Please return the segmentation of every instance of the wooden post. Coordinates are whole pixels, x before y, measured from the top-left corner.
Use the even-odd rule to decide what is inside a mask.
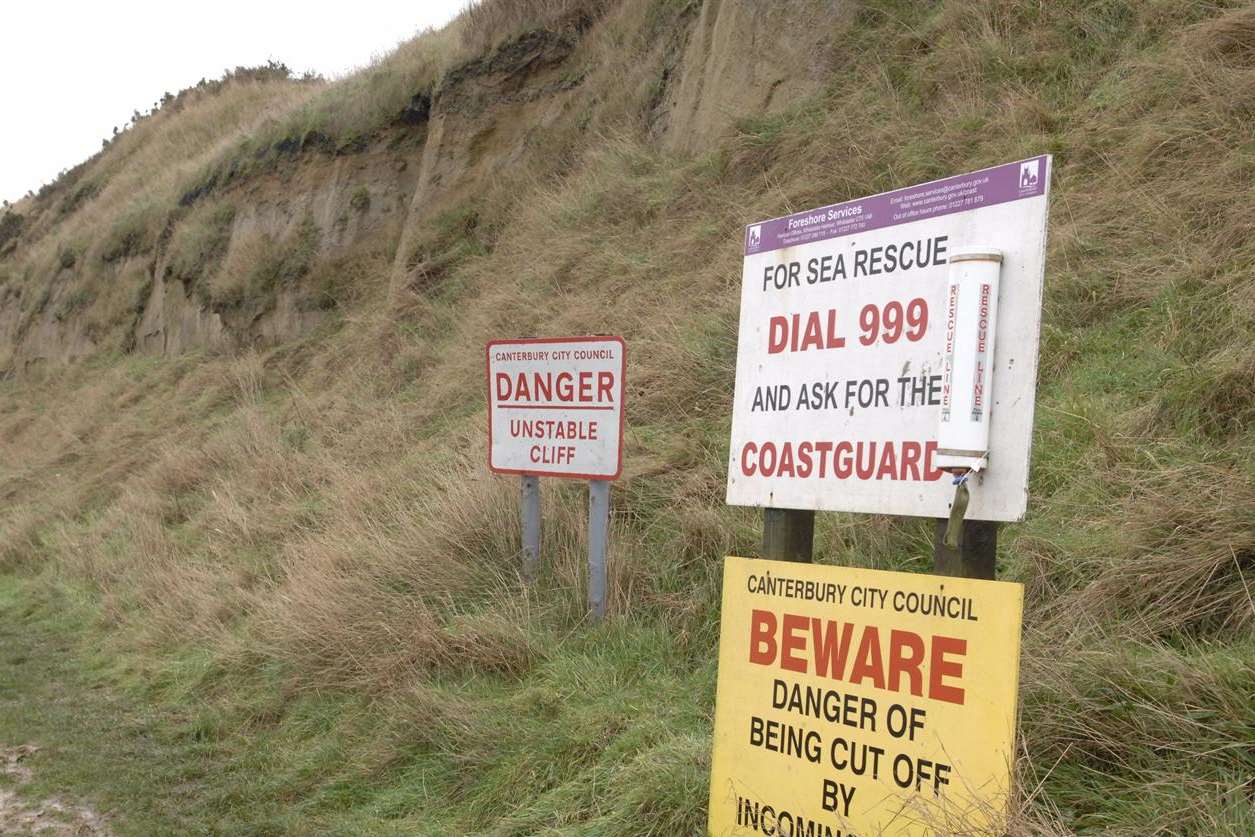
[[[541,537],[541,513],[539,483],[539,477],[532,475],[522,475],[521,481],[522,550],[523,556],[522,576],[526,582],[533,582],[537,577],[539,569]]]
[[[609,526],[610,488],[612,483],[608,480],[589,480],[589,503],[588,548],[589,570],[588,593],[589,610],[594,622],[600,622],[605,617],[607,602],[607,553]]]
[[[996,573],[996,549],[998,524],[994,522],[970,520],[961,521],[962,528],[957,549],[952,549],[945,544],[944,540],[948,523],[947,519],[936,519],[935,524],[934,561],[934,572],[939,575],[993,580]]]
[[[764,507],[763,512],[763,559],[807,563],[812,563],[815,511]]]

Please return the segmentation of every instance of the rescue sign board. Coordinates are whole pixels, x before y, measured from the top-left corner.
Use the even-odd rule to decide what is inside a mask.
[[[589,479],[618,479],[621,469],[625,344],[621,337],[574,337],[500,340],[486,344],[489,415],[489,466],[494,472]]]
[[[997,833],[1009,799],[1016,722],[1022,594],[1019,584],[728,557],[725,564],[708,829],[710,837],[753,835],[860,837],[946,833]]]
[[[1001,280],[997,300],[998,333],[993,347],[988,469],[973,478],[968,519],[1015,521],[1024,517],[1034,408],[1051,159],[1046,155],[749,225],[746,229],[727,498],[732,505],[946,517],[955,490],[936,462],[938,425],[944,397],[947,324],[955,315],[947,310],[947,279],[951,254],[978,246],[1001,252]]]

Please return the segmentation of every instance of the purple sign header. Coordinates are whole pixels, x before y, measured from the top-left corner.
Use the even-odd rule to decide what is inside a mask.
[[[824,240],[1042,195],[1046,192],[1049,158],[1044,155],[842,203],[818,208],[746,226],[746,256]]]

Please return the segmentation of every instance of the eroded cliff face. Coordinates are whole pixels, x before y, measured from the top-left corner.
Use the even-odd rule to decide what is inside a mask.
[[[663,145],[668,149],[699,153],[707,147],[711,137],[727,130],[737,120],[751,115],[776,113],[819,91],[828,75],[826,71],[827,55],[835,35],[849,23],[848,4],[837,5],[809,0],[782,0],[768,4],[751,0],[705,0],[690,27],[675,76],[659,103],[664,129],[660,132]]]
[[[580,132],[604,129],[609,108],[634,113],[649,142],[668,153],[697,154],[741,118],[783,109],[818,91],[825,46],[845,22],[834,4],[797,0],[768,4],[742,0],[704,0],[670,5],[662,23],[655,3],[623,2],[598,21],[562,29],[526,31],[484,55],[448,69],[435,90],[419,90],[387,128],[350,147],[329,148],[315,138],[278,148],[279,162],[265,172],[207,184],[185,194],[156,241],[138,252],[90,252],[99,261],[87,288],[69,255],[21,283],[13,281],[18,257],[36,235],[57,237],[60,206],[24,206],[26,225],[8,230],[0,254],[0,270],[9,262],[9,275],[0,277],[0,345],[8,349],[8,372],[77,360],[106,350],[162,355],[197,349],[224,350],[291,339],[319,326],[339,302],[319,286],[336,283],[339,260],[366,247],[388,253],[387,281],[395,287],[415,284],[430,262],[422,233],[437,219],[466,209],[486,189],[527,167],[559,177],[580,151]],[[235,207],[223,244],[212,256],[223,264],[244,260],[259,242],[282,243],[313,231],[308,264],[244,299],[215,299],[204,278],[190,280],[172,266],[171,244],[197,205],[212,199]],[[109,296],[112,320],[99,314]]]
[[[521,162],[531,146],[544,142],[545,134],[559,120],[572,118],[586,94],[584,69],[572,57],[579,43],[569,34],[538,31],[527,33],[484,57],[453,69],[433,96],[426,138],[417,165],[419,176],[410,201],[393,268],[393,283],[412,281],[416,272],[421,273],[428,256],[417,247],[416,233],[429,219],[474,202],[477,192]]]
[[[299,234],[298,228],[309,223],[317,231],[316,258],[325,268],[334,270],[336,259],[370,237],[389,237],[405,215],[419,175],[393,136],[352,155],[334,156],[313,152],[287,162],[275,174],[242,183],[228,195],[239,208],[234,217],[223,261],[230,261],[250,241],[285,241]],[[147,354],[169,354],[194,348],[231,349],[253,342],[272,343],[295,337],[319,325],[330,313],[302,279],[279,286],[260,304],[230,308],[206,302],[196,290],[172,274],[169,254],[161,251],[148,267],[154,279],[134,328],[134,350]]]

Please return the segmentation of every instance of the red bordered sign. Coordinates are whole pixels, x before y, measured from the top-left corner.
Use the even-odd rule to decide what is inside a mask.
[[[493,472],[589,479],[617,479],[621,474],[624,382],[626,347],[622,337],[568,337],[497,340],[486,345],[486,365],[488,392],[489,467]]]

